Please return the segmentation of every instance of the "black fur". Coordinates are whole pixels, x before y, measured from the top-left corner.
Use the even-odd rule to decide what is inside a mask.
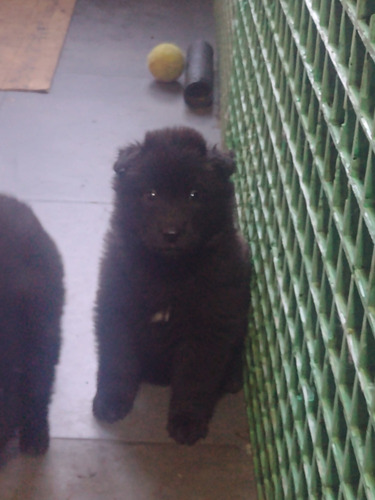
[[[4,445],[17,429],[20,435],[20,447],[23,452],[34,454],[44,453],[49,446],[48,409],[54,376],[55,366],[58,360],[60,341],[60,320],[62,312],[64,292],[63,287],[63,272],[61,260],[55,245],[46,233],[29,207],[13,198],[0,194],[0,442],[0,447]]]
[[[236,227],[234,212],[234,189],[229,177],[234,171],[234,160],[214,149],[209,149],[200,133],[188,128],[175,128],[148,132],[142,144],[133,144],[120,152],[114,169],[117,174],[114,181],[115,203],[102,261],[96,307],[96,329],[99,359],[97,390],[93,406],[95,416],[100,420],[113,421],[123,418],[131,409],[141,381],[172,385],[168,426],[169,433],[177,442],[191,444],[206,435],[215,404],[224,390],[238,390],[242,385],[241,356],[246,329],[249,300],[249,263],[247,246]]]

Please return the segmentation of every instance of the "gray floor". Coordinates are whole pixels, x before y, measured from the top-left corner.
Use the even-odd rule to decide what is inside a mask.
[[[98,262],[111,204],[111,166],[119,147],[143,137],[145,130],[177,124],[191,125],[201,131],[211,143],[220,143],[220,125],[217,118],[217,109],[202,113],[192,112],[184,105],[181,85],[156,85],[147,71],[145,60],[150,49],[158,42],[173,41],[185,49],[195,38],[204,38],[214,44],[214,26],[210,2],[198,0],[181,1],[169,0],[78,0],[72,21],[50,93],[0,92],[0,190],[15,195],[29,203],[60,248],[65,263],[67,296],[64,318],[64,340],[50,413],[51,448],[44,458],[21,457],[14,443],[10,444],[0,462],[0,499],[76,500],[115,499],[139,500],[158,499],[256,499],[243,394],[225,397],[218,406],[207,439],[191,448],[177,445],[168,436],[165,429],[168,398],[168,388],[143,386],[132,412],[122,423],[102,426],[91,416],[91,402],[95,388],[96,363],[92,322],[92,306],[96,287]]]

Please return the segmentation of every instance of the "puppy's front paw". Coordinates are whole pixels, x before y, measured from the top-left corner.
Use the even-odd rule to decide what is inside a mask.
[[[93,413],[95,417],[99,420],[108,422],[112,423],[116,421],[124,418],[130,411],[133,405],[133,402],[123,398],[111,396],[98,392],[95,397],[93,403]]]
[[[192,445],[200,439],[205,438],[208,432],[208,423],[206,420],[198,418],[190,414],[181,414],[170,417],[168,424],[168,429],[169,435],[179,443],[182,444]]]

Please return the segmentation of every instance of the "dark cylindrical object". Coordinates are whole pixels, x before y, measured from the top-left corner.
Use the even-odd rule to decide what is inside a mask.
[[[213,48],[207,41],[195,41],[188,47],[186,61],[185,77],[184,98],[186,103],[190,106],[195,108],[211,106],[213,99]]]

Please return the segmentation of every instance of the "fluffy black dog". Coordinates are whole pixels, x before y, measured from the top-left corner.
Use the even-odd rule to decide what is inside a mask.
[[[177,442],[191,444],[206,436],[215,404],[225,390],[236,391],[242,386],[241,355],[246,330],[249,299],[249,263],[247,246],[236,227],[234,212],[234,188],[229,179],[234,170],[234,160],[214,149],[208,149],[202,135],[189,128],[170,128],[147,133],[143,144],[133,144],[121,151],[113,169],[117,174],[114,181],[115,203],[101,268],[96,307],[96,329],[99,359],[97,390],[93,406],[95,417],[110,422],[123,418],[132,407],[140,382],[172,384],[168,426],[169,433]]]
[[[30,208],[13,198],[0,194],[0,446],[4,446],[15,431],[19,430],[21,451],[33,454],[45,453],[49,445],[48,408],[54,376],[54,369],[58,360],[60,341],[60,322],[64,297],[62,264],[56,246],[44,230]]]

